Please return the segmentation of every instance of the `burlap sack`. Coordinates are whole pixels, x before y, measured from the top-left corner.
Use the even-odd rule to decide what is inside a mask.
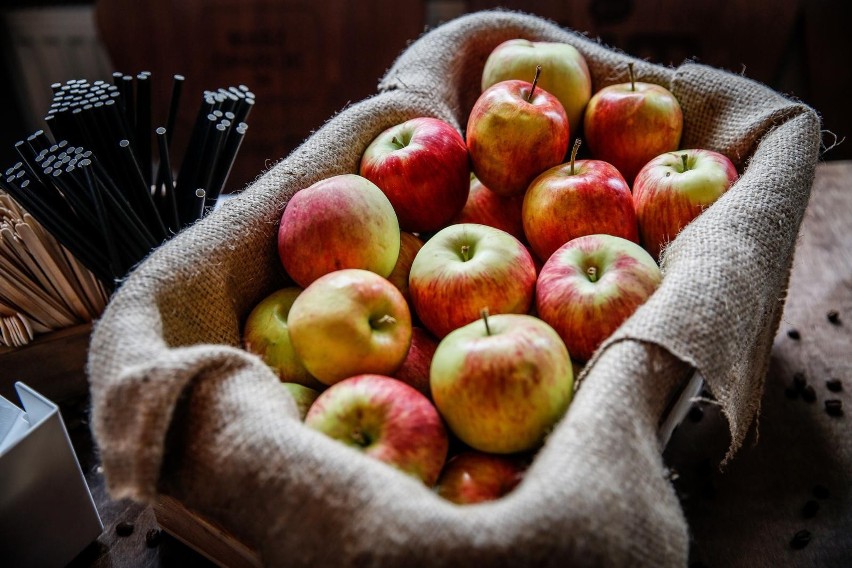
[[[430,32],[410,46],[384,77],[377,95],[343,110],[235,199],[155,252],[120,288],[94,331],[89,362],[95,430],[111,495],[146,500],[164,492],[221,523],[262,554],[265,564],[295,566],[431,566],[684,565],[688,550],[688,530],[674,492],[665,478],[656,428],[674,392],[693,368],[707,381],[730,422],[733,450],[740,444],[757,411],[772,337],[776,330],[797,233],[810,190],[819,148],[819,119],[813,111],[745,78],[689,62],[674,70],[635,60],[638,77],[670,87],[682,104],[685,117],[683,147],[708,147],[728,154],[744,174],[734,187],[676,239],[665,253],[663,285],[597,354],[567,415],[549,437],[518,490],[497,502],[461,508],[447,503],[417,481],[300,425],[293,402],[259,359],[239,349],[241,323],[254,303],[283,283],[274,241],[280,214],[292,193],[328,176],[356,171],[362,151],[379,131],[414,116],[435,116],[462,127],[479,90],[479,79],[486,56],[500,41],[516,37],[573,43],[588,59],[596,89],[623,80],[622,68],[632,58],[538,18],[501,11],[465,16]]]

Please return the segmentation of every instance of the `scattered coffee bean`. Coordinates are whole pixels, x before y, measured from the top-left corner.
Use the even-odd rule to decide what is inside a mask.
[[[828,499],[830,496],[830,492],[828,488],[820,484],[818,484],[813,487],[812,492],[813,496],[819,499]]]
[[[802,549],[806,547],[809,543],[811,541],[812,535],[809,531],[804,529],[797,532],[794,536],[790,542],[791,548],[796,549]]]
[[[819,502],[815,500],[808,500],[805,504],[802,509],[802,514],[803,518],[808,519],[815,517],[820,507]]]
[[[692,406],[688,412],[688,417],[692,422],[697,423],[701,421],[704,415],[704,412],[702,408],[696,404]]]
[[[826,413],[832,416],[836,417],[840,417],[844,415],[844,412],[842,406],[842,401],[838,399],[829,399],[825,401],[825,407]]]
[[[146,546],[151,548],[157,547],[160,543],[162,539],[162,531],[158,529],[151,529],[146,532],[145,538]]]
[[[124,522],[119,522],[115,528],[116,534],[121,537],[126,537],[132,534],[134,530],[134,526],[132,523]]]
[[[794,400],[798,398],[799,396],[799,391],[792,387],[787,387],[785,390],[785,394],[788,399]]]
[[[840,321],[839,312],[836,310],[832,310],[827,313],[827,318],[829,322],[835,325],[839,325],[841,323]]]
[[[826,387],[829,391],[834,392],[839,392],[843,390],[843,385],[841,379],[830,379],[826,381]]]
[[[796,329],[789,329],[787,333],[788,337],[793,340],[799,340],[801,337],[799,331]]]
[[[815,391],[813,387],[808,384],[802,391],[802,398],[805,402],[812,403],[816,401],[816,395]]]
[[[807,381],[804,373],[800,372],[796,372],[793,376],[793,384],[794,388],[801,392],[807,385]]]

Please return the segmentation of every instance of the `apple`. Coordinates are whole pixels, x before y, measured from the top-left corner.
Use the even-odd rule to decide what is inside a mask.
[[[310,373],[326,386],[348,377],[364,373],[393,374],[403,363],[410,345],[412,329],[410,311],[400,291],[386,279],[363,269],[343,269],[328,274],[317,279],[300,294],[293,303],[288,318],[291,341],[297,354]]]
[[[413,387],[426,396],[431,399],[431,393],[429,385],[429,375],[431,362],[439,342],[425,329],[418,327],[413,327],[412,332],[411,344],[407,355],[402,365],[393,376],[398,379]]]
[[[539,68],[532,83],[519,80],[502,81],[488,88],[479,96],[469,115],[466,132],[468,148],[474,173],[485,186],[499,195],[507,196],[522,193],[539,173],[563,161],[567,151],[569,140],[569,123],[564,109],[556,97],[537,86]]]
[[[395,467],[422,480],[428,487],[434,485],[445,462],[448,449],[448,436],[442,420],[432,403],[418,391],[402,382],[389,377],[371,374],[365,374],[348,378],[330,387],[320,395],[311,407],[305,419],[306,425],[372,457]]]
[[[469,223],[474,223],[486,225],[500,229],[507,232],[523,242],[526,240],[523,228],[522,217],[523,193],[505,197],[497,194],[486,187],[475,175],[471,173],[469,193],[467,200],[462,210],[453,220],[452,224]]]
[[[635,81],[632,62],[629,66],[629,82],[606,87],[595,93],[589,101],[584,119],[584,134],[586,142],[593,157],[606,161],[614,165],[631,185],[638,171],[649,161],[659,155],[679,148],[683,125],[683,117],[681,107],[672,93],[664,87],[656,84]]]
[[[411,233],[403,231],[400,236],[400,252],[396,264],[387,279],[401,291],[407,302],[410,302],[409,283],[409,277],[411,265],[416,255],[423,246],[423,240]]]
[[[286,382],[282,384],[294,401],[301,420],[304,421],[309,409],[321,393],[317,390],[298,383]]]
[[[659,258],[661,249],[678,234],[681,230],[729,189],[738,178],[737,170],[731,161],[724,155],[714,151],[702,149],[687,149],[663,154],[653,159],[637,174],[633,189],[633,196],[643,245],[655,258]]]
[[[288,330],[288,316],[293,303],[303,290],[297,287],[286,287],[270,294],[261,300],[252,310],[246,320],[243,330],[243,345],[246,350],[262,358],[265,363],[274,370],[282,382],[292,382],[313,387],[321,385],[307,370],[293,349]]]
[[[599,160],[576,160],[580,139],[576,140],[569,163],[556,166],[539,175],[530,185],[524,197],[522,212],[523,227],[530,246],[537,256],[545,261],[562,245],[575,238],[591,234],[610,234],[639,243],[638,226],[630,187],[616,168],[607,162]]]
[[[493,313],[526,313],[532,303],[536,276],[534,262],[526,247],[517,239],[504,231],[481,224],[458,224],[444,228],[427,241],[418,253],[411,267],[409,289],[416,314],[424,326],[438,338],[442,338],[453,330],[478,319],[481,309],[486,307]]]
[[[499,499],[513,490],[522,479],[528,464],[517,456],[498,455],[469,450],[454,456],[448,460],[438,480],[436,487],[438,495],[456,504],[471,504]]]
[[[500,314],[489,317],[486,312],[482,318],[453,331],[441,340],[432,361],[430,372],[430,385],[434,403],[450,429],[460,440],[472,448],[483,452],[505,454],[526,451],[538,447],[567,409],[573,395],[573,373],[569,353],[556,331],[541,319],[525,314]]]
[[[482,91],[497,83],[506,80],[526,80],[534,75],[537,66],[541,64],[542,70],[539,86],[556,97],[563,106],[571,129],[578,131],[582,124],[583,113],[592,93],[592,82],[588,66],[582,54],[572,45],[557,42],[531,41],[524,39],[511,39],[500,44],[491,53],[485,63],[481,83]]]
[[[463,208],[468,192],[469,159],[466,144],[460,133],[452,126],[444,121],[428,117],[420,117],[405,121],[382,132],[372,141],[363,154],[360,165],[360,174],[374,183],[385,193],[396,211],[400,226],[404,230],[414,232],[429,232],[439,230]]]
[[[278,235],[278,253],[285,271],[302,289],[324,274],[344,268],[366,269],[384,277],[390,274],[398,258],[400,246],[400,232],[397,217],[389,200],[380,189],[367,179],[353,174],[344,174],[325,179],[295,193],[290,199],[282,215]]]
[[[637,244],[622,238],[609,235],[590,235],[571,240],[558,249],[546,262],[539,275],[536,288],[537,316],[552,326],[563,340],[573,360],[588,361],[597,347],[619,327],[655,291],[662,279],[660,269],[647,251]]]

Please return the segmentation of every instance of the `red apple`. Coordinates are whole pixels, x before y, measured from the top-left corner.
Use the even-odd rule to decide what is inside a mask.
[[[374,183],[385,193],[395,209],[401,229],[413,232],[432,232],[444,227],[461,209],[467,197],[469,164],[467,148],[461,134],[452,126],[442,120],[426,117],[419,117],[389,128],[376,137],[363,154],[360,166],[360,174]]]
[[[578,131],[582,123],[583,113],[592,93],[592,85],[590,73],[586,61],[580,52],[569,44],[557,42],[535,42],[524,39],[510,39],[497,46],[491,53],[485,63],[481,83],[482,90],[504,80],[527,80],[534,75],[537,65],[543,66],[539,86],[556,97],[564,107],[571,130]]]
[[[246,320],[243,330],[243,345],[246,350],[259,356],[276,372],[282,382],[291,382],[313,387],[321,384],[309,373],[295,352],[290,339],[288,327],[288,316],[293,303],[302,291],[297,287],[288,287],[273,292],[259,302],[252,310]]]
[[[539,446],[547,434],[565,413],[573,395],[573,374],[568,350],[553,328],[540,319],[524,314],[501,314],[484,317],[452,332],[440,342],[433,359],[430,371],[430,385],[434,402],[451,431],[464,443],[483,452],[505,454],[530,450]]]
[[[411,345],[405,360],[401,366],[393,376],[413,387],[426,396],[431,399],[431,393],[429,383],[429,375],[431,362],[438,344],[437,340],[423,328],[413,327],[412,332]]]
[[[490,454],[474,451],[466,451],[451,458],[446,464],[437,483],[437,494],[455,504],[471,504],[499,499],[513,490],[522,479],[528,465],[520,457]]]
[[[523,242],[525,238],[521,214],[524,197],[523,193],[505,197],[497,194],[488,189],[475,175],[471,173],[469,194],[463,209],[453,220],[453,224],[468,223],[474,223],[486,225],[500,229],[507,232]]]
[[[430,238],[418,253],[411,268],[409,288],[415,311],[423,325],[437,337],[442,338],[453,330],[479,318],[480,311],[486,307],[493,313],[526,313],[532,302],[536,275],[534,263],[526,247],[517,239],[504,231],[484,225],[474,224],[459,224],[447,227]]]
[[[402,365],[410,346],[412,327],[410,313],[406,302],[399,290],[387,280],[369,271],[358,269],[344,269],[322,276],[305,289],[293,303],[288,319],[291,340],[295,351],[310,373],[325,385],[330,385],[350,376],[366,373],[391,375]]]
[[[715,151],[699,149],[690,149],[662,154],[649,162],[637,175],[633,189],[633,199],[637,214],[643,245],[655,258],[659,258],[661,249],[705,209],[714,203],[738,179],[738,172],[729,158]]]
[[[299,413],[300,418],[303,422],[309,409],[320,394],[318,390],[296,383],[286,382],[281,384],[288,392],[293,399]]]
[[[550,169],[540,175],[530,184],[523,201],[523,225],[529,244],[537,256],[546,261],[556,249],[574,238],[592,234],[608,234],[624,238],[638,243],[638,227],[630,188],[618,170],[609,163],[598,160],[575,160],[579,144],[579,138],[573,149],[570,162]]]
[[[600,344],[616,330],[657,288],[662,278],[659,268],[649,254],[637,244],[622,238],[608,235],[588,235],[570,241],[558,249],[545,264],[539,275],[536,287],[536,303],[538,316],[553,327],[565,343],[572,358],[587,361]]]
[[[390,465],[418,478],[428,486],[434,485],[445,462],[448,449],[448,435],[438,412],[426,397],[413,388],[393,378],[367,374],[349,378],[332,386],[320,395],[311,407],[305,420],[306,425]]]
[[[387,279],[398,288],[405,298],[407,302],[410,302],[409,284],[409,277],[411,266],[416,255],[423,246],[423,241],[418,237],[410,233],[403,231],[400,236],[400,252],[396,264]]]
[[[368,270],[385,277],[391,273],[399,254],[399,225],[391,203],[380,189],[367,179],[353,174],[344,174],[325,179],[299,191],[291,197],[282,215],[278,237],[278,252],[285,271],[298,285],[304,288],[324,274],[344,268],[356,268]]]
[[[507,196],[522,193],[536,176],[547,169],[563,161],[565,157],[569,141],[569,124],[564,110],[558,99],[536,85],[537,76],[533,83],[517,80],[504,81],[487,88],[476,101],[469,115],[466,133],[468,149],[475,174],[484,185],[499,195]]]
[[[613,164],[631,185],[638,171],[649,161],[660,154],[678,149],[683,125],[682,110],[677,100],[671,92],[663,86],[634,80],[633,67],[629,64],[630,82],[608,86],[594,94],[588,104],[584,120],[584,133],[587,144],[593,157]]]

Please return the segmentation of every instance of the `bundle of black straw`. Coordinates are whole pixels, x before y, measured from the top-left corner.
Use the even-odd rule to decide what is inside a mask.
[[[175,170],[169,153],[184,77],[174,75],[167,123],[152,130],[151,73],[143,72],[134,77],[115,72],[113,82],[76,80],[53,85],[54,101],[45,120],[53,137],[40,130],[15,145],[21,160],[7,169],[0,185],[109,289],[156,246],[201,217],[212,208],[224,188],[247,129],[246,119],[254,104],[254,95],[244,86],[205,92],[180,168]],[[158,161],[154,161],[152,139],[156,138]]]

